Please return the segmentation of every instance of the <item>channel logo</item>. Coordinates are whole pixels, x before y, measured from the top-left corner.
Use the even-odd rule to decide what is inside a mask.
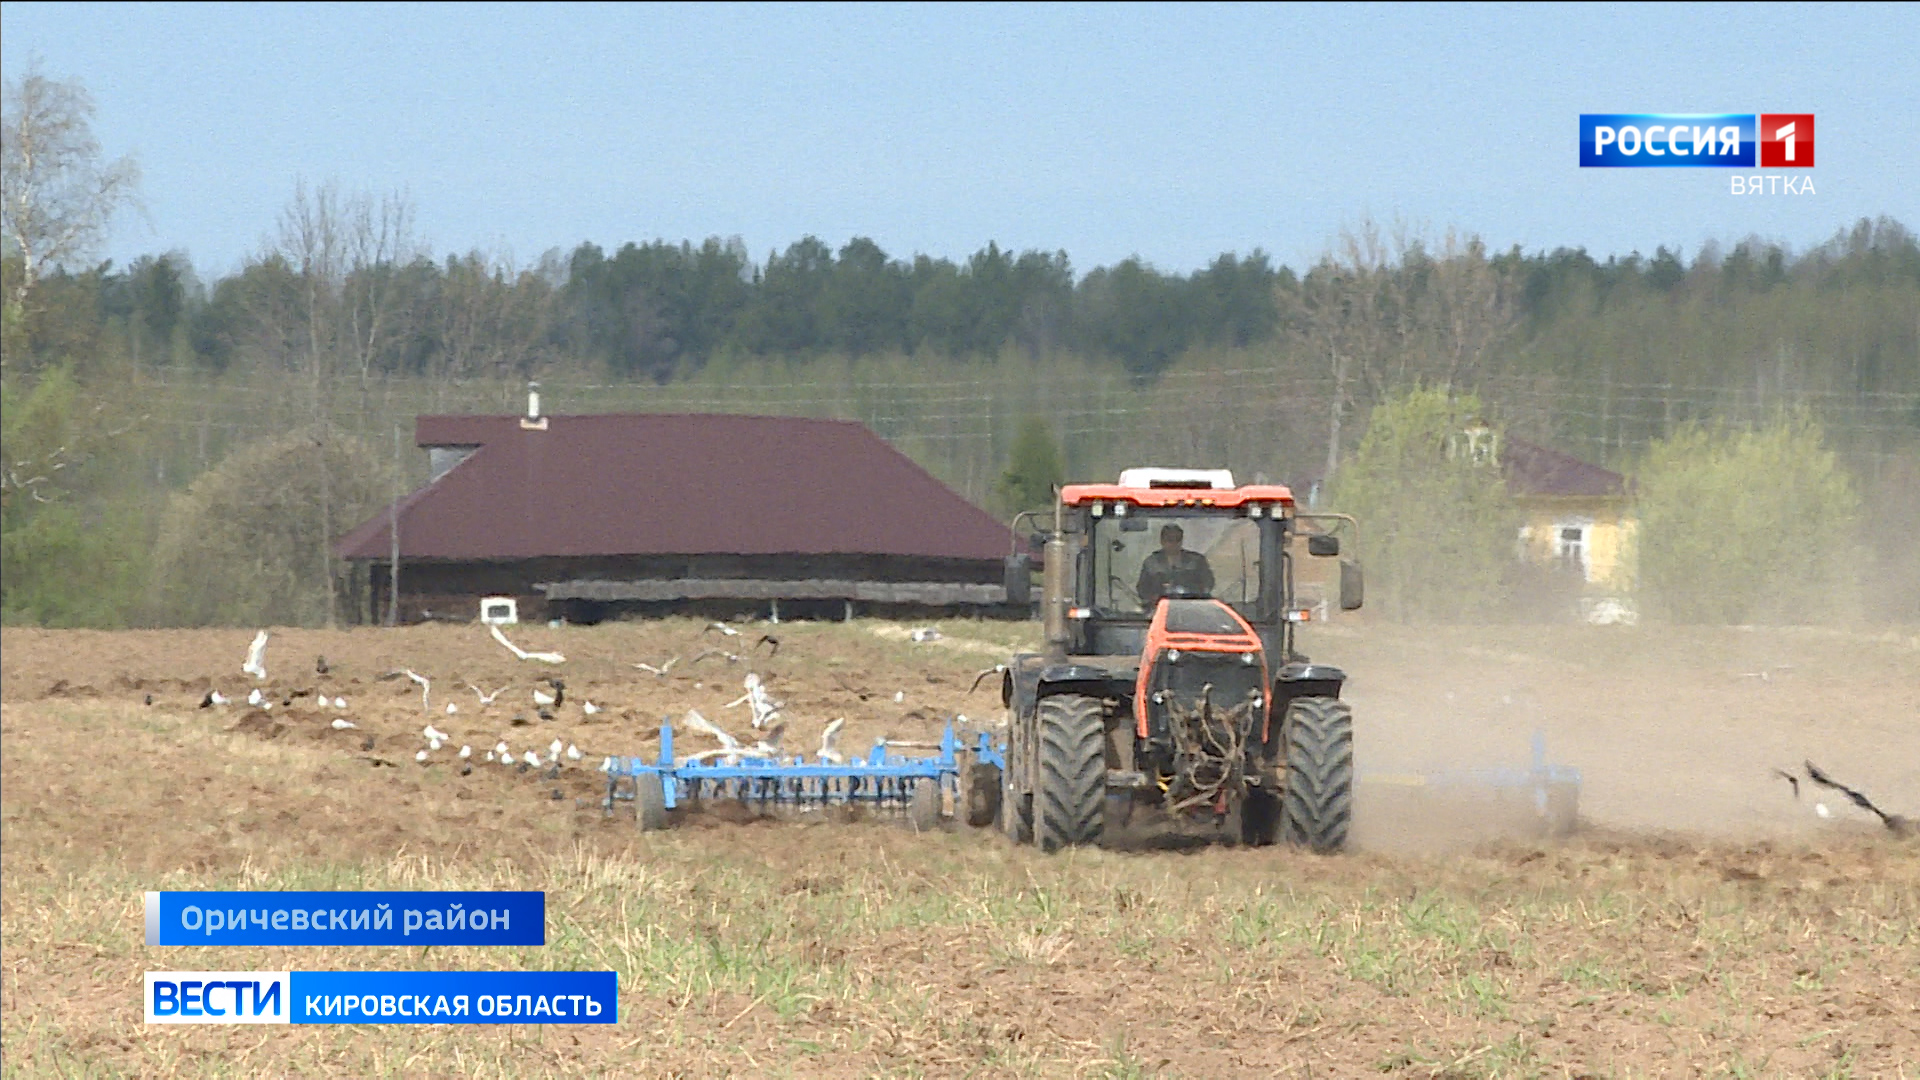
[[[1815,163],[1814,114],[1581,114],[1579,129],[1580,167],[1636,168],[1708,167],[1810,169]]]

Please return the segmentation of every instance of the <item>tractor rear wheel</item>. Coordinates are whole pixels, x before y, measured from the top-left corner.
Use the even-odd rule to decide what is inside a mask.
[[[1035,800],[1035,829],[1041,850],[1051,852],[1064,847],[1096,843],[1102,836],[1106,805],[1105,716],[1100,700],[1082,695],[1060,695],[1041,700],[1038,711],[1040,771]]]
[[[638,829],[643,832],[659,831],[668,827],[668,812],[666,808],[663,777],[658,773],[642,772],[635,776],[635,799],[636,821]]]
[[[1280,832],[1287,843],[1324,853],[1340,850],[1346,843],[1351,821],[1353,783],[1352,712],[1347,704],[1331,697],[1302,697],[1291,702],[1286,720],[1286,782],[1280,809]]]

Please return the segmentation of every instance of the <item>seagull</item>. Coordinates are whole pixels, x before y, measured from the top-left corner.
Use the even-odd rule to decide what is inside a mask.
[[[430,710],[429,698],[430,688],[429,680],[407,668],[402,673],[414,682],[422,686],[423,710]]]
[[[260,707],[265,700],[264,696],[258,688],[251,690],[247,699],[247,704],[254,707]]]
[[[429,748],[434,751],[438,751],[443,744],[441,739],[435,739],[430,741]]]
[[[555,705],[557,699],[554,695],[546,694],[536,688],[532,692],[534,702],[539,706],[544,707]]]
[[[562,654],[551,652],[529,652],[514,645],[506,638],[497,625],[489,624],[489,630],[495,639],[521,660],[532,660],[552,664],[564,663],[565,658]]]
[[[921,628],[912,631],[909,637],[912,642],[920,643],[940,640],[942,636],[935,628]]]
[[[508,745],[503,739],[494,747],[494,752],[504,757],[509,756],[510,752]]]
[[[563,744],[559,739],[556,739],[550,744],[548,760],[551,762],[556,761],[562,752]]]
[[[420,750],[415,756],[415,761],[423,763],[428,760],[428,750]]]
[[[446,733],[439,731],[430,724],[423,729],[422,733],[424,737],[431,741],[444,741],[450,738]]]
[[[752,714],[752,725],[757,730],[765,727],[779,717],[779,708],[783,703],[774,700],[767,694],[762,681],[758,675],[750,672],[742,682],[747,693],[724,707],[733,708],[743,703],[749,704]]]
[[[818,754],[820,760],[830,761],[837,764],[844,763],[844,757],[835,750],[835,744],[838,735],[845,722],[845,718],[837,718],[827,725],[823,733]]]
[[[463,760],[470,759],[472,751],[470,745],[463,745],[458,753],[458,757]]]
[[[1897,836],[1908,836],[1920,831],[1920,824],[1901,815],[1886,813],[1873,804],[1866,795],[1837,782],[1808,761],[1805,766],[1809,776],[1815,783],[1842,792],[1855,805],[1878,816],[1884,825]]]
[[[595,715],[603,710],[590,701],[583,703],[583,712],[589,716]]]
[[[493,751],[490,750],[486,753],[484,761],[491,763],[495,760],[496,756]]]
[[[905,698],[904,691],[897,691],[893,699],[895,703],[903,703]]]
[[[690,709],[683,720],[687,726],[710,736],[719,741],[725,750],[736,751],[741,747],[738,740],[710,722],[697,709]]]
[[[457,705],[449,701],[444,708],[447,715],[457,715],[458,711]]]
[[[489,693],[484,693],[477,687],[467,683],[469,689],[476,694],[482,708],[490,706],[498,695],[507,688],[507,686]]]
[[[222,707],[231,701],[216,690],[210,690],[200,704],[199,708],[208,708],[217,705]]]
[[[643,670],[661,677],[666,676],[681,658],[675,655],[659,667],[644,663],[636,663],[632,665],[635,669]]]
[[[719,632],[725,636],[732,637],[741,636],[739,631],[721,622],[712,622],[703,631],[703,633],[709,633],[715,631]]]
[[[600,770],[604,773],[611,773],[614,765],[614,758],[610,756],[604,759]]]
[[[570,743],[566,749],[565,756],[571,761],[579,761],[583,756],[576,745]]]
[[[352,722],[342,718],[337,718],[332,721],[330,726],[335,730],[349,730],[358,727]]]
[[[538,767],[539,763],[539,758],[533,751],[529,750],[524,753],[523,758],[524,763],[530,767]]]
[[[342,696],[334,698],[332,703],[334,708],[338,710],[345,710],[347,707],[347,700]]]
[[[250,645],[245,663],[242,668],[243,672],[263,681],[267,674],[263,663],[265,650],[269,636],[267,630],[260,630]]]
[[[733,653],[718,649],[707,649],[694,657],[690,664],[696,664],[710,656],[718,656],[724,658],[730,663],[741,663],[741,657]]]

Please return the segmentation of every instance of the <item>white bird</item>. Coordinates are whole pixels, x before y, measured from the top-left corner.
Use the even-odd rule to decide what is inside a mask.
[[[708,721],[698,710],[690,709],[686,715],[685,722],[688,727],[706,734],[720,742],[725,750],[737,751],[740,745],[737,739]]]
[[[463,745],[458,753],[458,757],[463,760],[470,759],[472,751],[470,745]]]
[[[733,637],[741,636],[739,631],[721,622],[713,622],[708,625],[702,633],[717,631],[726,636]]]
[[[430,684],[429,680],[409,669],[402,672],[412,681],[422,686],[423,711],[430,711],[429,697],[430,691]]]
[[[912,642],[927,642],[940,640],[942,635],[935,629],[931,628],[922,628],[914,630],[909,636]]]
[[[254,688],[248,695],[247,702],[249,706],[259,707],[265,699],[264,696],[258,688]]]
[[[610,756],[605,758],[600,769],[603,773],[609,773],[613,770],[614,759]]]
[[[484,760],[489,763],[493,762],[495,760],[496,756],[493,751],[489,750],[486,754]]]
[[[893,699],[895,703],[903,703],[905,696],[904,691],[897,691]]]
[[[425,738],[431,741],[443,741],[451,738],[445,733],[439,731],[430,724],[423,729],[422,733]]]
[[[828,724],[823,733],[819,751],[817,756],[821,760],[830,761],[837,764],[844,763],[844,758],[835,748],[837,737],[845,722],[845,718],[837,718]]]
[[[489,624],[489,630],[495,639],[521,660],[532,660],[552,664],[564,663],[565,658],[562,654],[550,652],[529,652],[516,646],[506,638],[497,625]]]
[[[422,750],[415,755],[415,761],[424,763],[428,758],[428,751]]]
[[[1825,819],[1831,818],[1831,812],[1827,806],[1823,803],[1815,803],[1815,809],[1816,813],[1820,818]]]
[[[752,725],[758,731],[777,720],[782,703],[771,698],[758,675],[750,672],[742,681],[747,693],[724,707],[732,708],[744,703],[749,704],[752,712]]]
[[[347,730],[357,728],[357,725],[347,719],[337,718],[332,721],[330,726],[335,730]]]
[[[343,696],[333,698],[333,707],[337,710],[345,710],[348,706],[347,701]]]
[[[434,751],[438,751],[443,745],[442,740],[436,739],[430,741],[429,748]]]
[[[504,687],[491,693],[484,693],[477,687],[467,683],[469,689],[473,690],[479,700],[481,707],[484,708],[490,706],[498,695],[508,687]]]
[[[589,716],[595,715],[602,711],[601,708],[590,701],[586,701],[583,705],[583,712]]]
[[[494,747],[494,752],[504,757],[510,754],[509,746],[503,739]]]
[[[674,665],[681,659],[678,655],[666,661],[663,665],[658,667],[645,663],[636,663],[631,666],[637,669],[646,671],[659,677],[663,677],[670,672]]]
[[[569,760],[574,761],[581,760],[582,755],[575,744],[569,744],[566,749],[566,756]]]
[[[268,631],[260,630],[249,647],[247,658],[242,669],[244,673],[251,675],[257,679],[264,680],[267,674],[264,665],[264,654],[269,636]]]
[[[201,707],[218,706],[224,706],[230,703],[230,699],[220,693],[216,690],[211,690],[203,700]]]
[[[457,715],[458,711],[457,705],[451,702],[446,704],[445,709],[446,714],[451,715]]]
[[[529,750],[523,754],[523,759],[526,764],[531,767],[537,767],[539,764],[539,758],[533,751]]]
[[[563,745],[560,740],[556,739],[550,744],[548,760],[551,763],[556,762],[562,751]]]
[[[532,691],[533,699],[536,705],[542,707],[552,706],[556,700],[555,695],[547,694],[536,688]]]

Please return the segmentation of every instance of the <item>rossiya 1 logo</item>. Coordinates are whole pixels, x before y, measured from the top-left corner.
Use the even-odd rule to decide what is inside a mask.
[[[1580,114],[1579,166],[1584,167],[1697,167],[1811,169],[1815,164],[1815,116],[1809,114]]]

